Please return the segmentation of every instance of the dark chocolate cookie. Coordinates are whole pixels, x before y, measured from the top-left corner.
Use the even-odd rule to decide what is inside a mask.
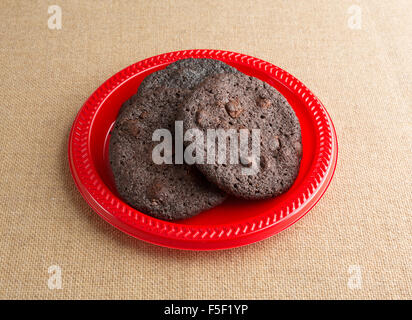
[[[153,148],[161,142],[152,141],[152,135],[155,130],[164,128],[170,130],[174,137],[174,125],[184,98],[190,93],[192,88],[198,84],[209,75],[227,71],[234,72],[234,69],[217,60],[203,59],[187,59],[177,61],[166,68],[150,75],[144,79],[136,94],[123,105],[120,111],[111,135],[109,150],[109,156],[117,190],[122,198],[133,207],[145,213],[161,219],[170,220],[187,218],[222,203],[226,197],[224,193],[204,178],[195,167],[184,164],[155,164],[152,158]]]
[[[203,164],[195,164],[198,168],[209,180],[228,193],[241,198],[250,199],[263,199],[279,195],[290,188],[297,176],[299,169],[302,150],[300,124],[294,112],[288,102],[275,88],[256,78],[239,73],[228,73],[210,77],[195,89],[184,105],[181,111],[184,119],[184,131],[194,128],[199,130],[203,135],[202,139],[185,142],[188,151],[189,145],[193,151],[193,155],[198,157],[197,163],[203,160]],[[225,134],[232,132],[236,133],[233,138],[238,147],[237,151],[230,148],[230,138],[224,139],[227,143],[224,153],[226,159],[215,157],[208,158],[210,152],[217,155],[219,150],[218,139],[210,139],[210,133],[209,129],[224,129]],[[261,138],[252,140],[252,132],[259,133]],[[239,137],[244,134],[248,137],[242,145]],[[235,156],[232,161],[230,151],[237,152],[237,162]],[[256,152],[252,154],[253,146]],[[206,137],[209,137],[209,145]]]
[[[144,79],[139,87],[139,91],[154,90],[159,87],[164,87],[188,90],[192,89],[209,76],[221,73],[234,73],[238,72],[236,69],[218,60],[210,59],[199,59],[189,58],[187,59],[182,59],[170,64],[165,68],[149,75]]]

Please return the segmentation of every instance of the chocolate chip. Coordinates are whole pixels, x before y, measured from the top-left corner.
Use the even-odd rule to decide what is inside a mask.
[[[161,181],[155,181],[150,185],[148,186],[147,191],[147,197],[153,201],[151,202],[160,200],[164,194],[166,187]]]
[[[243,157],[245,156],[240,156],[240,162],[243,166],[247,167],[251,167],[253,163],[254,158],[249,156]]]
[[[203,110],[198,110],[196,114],[196,122],[199,126],[204,127],[205,127],[208,121],[208,114],[207,112]]]
[[[143,111],[139,116],[140,119],[143,119],[147,117],[148,113],[147,111]]]
[[[270,140],[269,145],[269,149],[272,151],[277,151],[279,149],[280,145],[280,141],[278,136],[274,136],[273,139]]]
[[[270,100],[266,98],[260,98],[262,97],[258,98],[257,103],[260,108],[265,109],[269,108],[272,104],[271,100]]]
[[[226,105],[226,110],[229,115],[233,118],[238,118],[243,111],[243,110],[241,107],[238,99],[231,99]]]
[[[299,142],[295,142],[294,144],[294,148],[298,156],[301,157],[302,155],[302,144]]]
[[[140,131],[140,129],[138,125],[139,121],[137,120],[127,120],[123,122],[122,121],[121,125],[120,130],[128,134],[134,136],[132,137],[136,137],[139,135]]]

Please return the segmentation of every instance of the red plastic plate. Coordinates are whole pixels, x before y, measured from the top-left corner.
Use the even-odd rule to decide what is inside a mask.
[[[95,91],[80,110],[72,126],[69,141],[69,159],[71,172],[79,191],[92,208],[105,220],[122,231],[142,240],[163,246],[182,249],[203,250],[225,249],[249,244],[269,237],[285,229],[297,221],[317,203],[330,183],[336,166],[337,156],[337,144],[336,135],[331,119],[320,101],[297,79],[282,69],[262,60],[243,54],[218,50],[185,50],[158,55],[133,64],[110,78]],[[221,205],[189,219],[176,222],[167,222],[153,218],[132,208],[120,199],[115,189],[107,155],[110,130],[122,104],[136,92],[141,81],[149,74],[165,67],[172,62],[188,57],[218,59],[249,75],[256,77],[270,84],[282,93],[292,106],[300,122],[302,133],[303,154],[299,174],[294,184],[289,191],[278,197],[261,201],[247,201],[230,198]]]

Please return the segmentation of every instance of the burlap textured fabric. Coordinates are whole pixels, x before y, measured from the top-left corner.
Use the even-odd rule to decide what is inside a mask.
[[[411,1],[179,1],[0,1],[0,107],[0,260],[0,298],[46,298],[50,299],[73,298],[191,299],[322,298],[342,299],[412,298],[411,197],[411,157],[412,5]],[[68,169],[67,144],[69,129],[77,112],[87,98],[102,82],[121,69],[139,60],[160,53],[189,48],[209,48],[231,50],[259,57],[285,69],[305,83],[324,103],[336,126],[339,145],[339,156],[336,174],[329,189],[315,208],[297,224],[272,238],[246,247],[217,252],[190,252],[161,248],[129,237],[106,223],[93,212],[76,190]],[[62,10],[62,30],[49,30],[49,5],[59,5]],[[61,267],[62,289],[48,289],[48,268],[54,265]],[[361,26],[353,24],[352,16],[361,9]]]

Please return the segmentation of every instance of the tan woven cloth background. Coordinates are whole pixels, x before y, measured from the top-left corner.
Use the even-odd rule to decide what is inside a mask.
[[[412,298],[411,199],[411,156],[412,4],[410,0],[386,1],[141,1],[4,1],[0,2],[1,47],[0,52],[0,153],[0,298],[134,298],[138,299],[287,298]],[[209,48],[231,50],[259,57],[285,69],[305,83],[324,103],[336,126],[340,152],[336,175],[325,196],[306,217],[289,229],[269,239],[246,247],[217,252],[186,252],[154,246],[127,236],[105,222],[92,211],[77,191],[68,170],[67,149],[68,133],[77,112],[87,98],[102,82],[121,69],[144,58],[170,51],[191,48]],[[62,30],[48,29],[48,6],[55,4],[62,8]],[[50,290],[48,267],[58,264],[62,272],[62,290]],[[354,3],[360,7],[362,20],[361,29],[352,29],[348,25]],[[360,269],[362,280],[359,286],[347,286]]]

